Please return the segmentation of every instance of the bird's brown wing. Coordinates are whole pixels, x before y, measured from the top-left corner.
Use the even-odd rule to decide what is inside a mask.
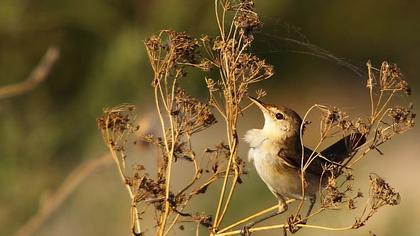
[[[341,164],[348,156],[349,158],[349,154],[353,153],[355,150],[366,142],[366,136],[359,133],[353,133],[343,138],[321,152],[322,155],[328,159],[328,161]]]
[[[321,175],[323,171],[323,166],[327,164],[340,164],[354,152],[355,150],[366,142],[366,137],[363,135],[358,133],[354,133],[343,138],[338,141],[322,151],[320,155],[313,159],[306,171],[309,173],[317,175]],[[288,155],[282,155],[281,157],[288,163],[298,169],[300,169],[301,165],[301,156],[300,154],[296,156]],[[307,162],[311,156],[313,157],[319,154],[317,153],[313,153],[313,150],[305,147],[304,150],[304,163],[308,163]]]

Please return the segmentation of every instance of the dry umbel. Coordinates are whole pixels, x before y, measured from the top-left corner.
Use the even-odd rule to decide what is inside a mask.
[[[158,149],[156,172],[146,169],[139,160],[127,171],[126,163],[129,138],[138,128],[135,124],[135,107],[127,104],[107,109],[97,122],[117,166],[123,183],[128,191],[131,201],[131,224],[133,235],[142,235],[146,232],[153,232],[157,235],[166,235],[195,225],[198,236],[202,227],[211,235],[232,235],[242,232],[238,229],[251,220],[276,209],[274,206],[227,225],[225,216],[229,211],[235,189],[242,181],[241,175],[246,174],[245,163],[238,155],[239,138],[237,127],[240,116],[251,105],[241,100],[248,94],[250,85],[270,78],[273,74],[273,67],[249,51],[256,31],[260,29],[261,23],[251,0],[215,0],[215,13],[219,35],[214,38],[205,35],[197,40],[183,32],[163,30],[145,40],[145,45],[153,72],[151,87],[154,93],[154,102],[161,130],[161,135],[146,135],[142,139]],[[361,215],[347,227],[340,228],[311,225],[309,219],[322,215],[327,218],[329,209],[353,210],[360,207],[359,203],[365,194],[353,191],[353,181],[356,177],[351,173],[357,164],[372,151],[380,151],[381,145],[413,127],[415,116],[412,112],[412,104],[405,108],[399,105],[391,107],[391,102],[397,94],[408,96],[411,92],[399,68],[384,61],[380,69],[375,69],[369,61],[367,87],[370,95],[371,113],[366,117],[353,118],[341,109],[317,104],[308,109],[304,117],[301,129],[301,145],[304,145],[303,130],[311,128],[314,123],[307,120],[309,112],[320,111],[320,137],[314,151],[300,169],[303,196],[305,191],[305,171],[318,158],[324,158],[318,150],[328,138],[339,138],[350,135],[348,159],[341,165],[331,164],[325,167],[322,177],[327,185],[319,187],[320,205],[307,217],[301,217],[302,201],[284,224],[250,228],[249,232],[277,229],[294,233],[303,228],[315,228],[327,230],[345,230],[359,228],[384,205],[395,205],[399,203],[399,194],[377,175],[370,176],[371,188],[368,201]],[[180,80],[188,79],[187,70],[196,69],[208,74],[204,77],[209,94],[207,103],[191,96],[180,86]],[[204,132],[216,122],[216,115],[212,113],[217,112],[227,131],[218,141],[208,140],[207,148],[201,152],[194,150],[192,143],[198,133]],[[189,173],[191,177],[187,182],[174,184],[177,175],[173,173],[177,165],[182,166],[183,173]],[[212,209],[203,209],[192,204],[194,199],[201,199],[205,197],[213,197],[210,202],[214,203]],[[208,194],[208,188],[220,188],[217,198]],[[152,218],[156,224],[146,226],[141,223],[146,218]],[[265,91],[257,89],[256,98],[267,95]],[[366,138],[366,142],[360,146],[361,141],[361,137]],[[146,214],[151,208],[154,214]],[[288,204],[296,200],[290,199]]]

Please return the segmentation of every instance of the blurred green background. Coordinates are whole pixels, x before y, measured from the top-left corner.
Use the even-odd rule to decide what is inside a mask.
[[[151,72],[143,45],[143,40],[161,29],[171,28],[198,37],[203,34],[217,35],[212,1],[174,0],[90,0],[86,1],[78,0],[0,0],[0,86],[24,81],[49,46],[56,45],[61,48],[61,57],[46,81],[29,93],[0,101],[0,235],[12,235],[36,212],[42,196],[58,187],[68,173],[84,161],[101,156],[106,150],[94,121],[104,107],[126,102],[138,104],[140,116],[150,113],[153,104],[150,95]],[[420,2],[384,0],[380,1],[295,1],[289,0],[256,1],[256,7],[264,23],[262,33],[257,36],[253,51],[275,66],[274,78],[260,84],[268,93],[265,101],[289,106],[302,113],[315,102],[343,107],[352,114],[359,114],[368,109],[365,77],[334,62],[299,53],[302,49],[278,38],[288,37],[312,43],[351,63],[364,73],[368,58],[378,67],[383,59],[395,62],[400,66],[413,90],[410,100],[418,106],[419,102],[420,20]],[[417,186],[420,148],[418,144],[420,137],[417,127],[384,146],[385,156],[369,158],[357,173],[365,181],[370,172],[375,172],[384,177],[402,193],[402,205],[386,208],[364,228],[346,233],[302,230],[299,235],[368,235],[370,230],[380,235],[416,235],[420,230],[418,222],[420,215],[420,190]],[[128,199],[113,166],[92,173],[34,235],[128,235]],[[250,173],[236,195],[232,213],[227,217],[229,221],[275,203],[275,199],[259,179],[249,164]],[[262,126],[262,117],[252,108],[240,122],[241,137],[247,129]],[[355,218],[351,215],[332,212],[337,217],[315,220],[314,223],[345,226]],[[185,85],[194,96],[205,94],[202,78],[186,80]],[[223,126],[219,124],[207,134],[218,138]],[[136,158],[153,158],[153,152],[136,153]],[[195,230],[187,228],[183,231],[177,231],[177,235],[192,234]],[[246,158],[246,144],[241,143],[240,155]],[[409,99],[399,98],[406,105]]]

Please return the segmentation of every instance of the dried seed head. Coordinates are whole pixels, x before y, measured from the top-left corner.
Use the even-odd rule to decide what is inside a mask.
[[[371,206],[373,210],[375,210],[385,205],[392,205],[390,206],[398,205],[400,202],[400,194],[393,188],[382,178],[376,174],[371,174],[370,177],[370,188]]]
[[[172,30],[168,30],[165,32],[169,35],[167,47],[168,52],[173,53],[173,59],[171,59],[175,62],[190,63],[196,63],[196,59],[195,54],[198,47],[198,41],[195,39],[193,39],[184,32],[177,32]]]
[[[236,12],[235,18],[233,20],[233,24],[240,29],[240,33],[246,43],[254,41],[253,40],[253,36],[256,31],[260,28],[262,24],[257,13],[254,10],[254,2],[251,0],[241,0],[237,7],[233,8]]]
[[[176,92],[175,99],[175,105],[172,114],[176,119],[176,123],[180,134],[186,133],[190,135],[201,131],[216,123],[217,122],[215,116],[212,114],[208,105],[201,102],[194,98],[187,95],[183,89],[178,88]]]
[[[131,112],[135,111],[135,105],[123,104],[118,106],[104,109],[104,116],[98,117],[96,121],[99,129],[103,131],[108,130],[114,133],[122,133],[127,130],[134,131],[138,129],[137,126],[133,126],[133,120],[134,114]]]
[[[334,107],[326,110],[324,111],[326,111],[323,116],[323,121],[325,124],[326,125],[335,125],[341,123],[347,117],[346,113],[342,111],[336,107]]]
[[[415,126],[414,120],[416,116],[416,114],[412,113],[412,109],[413,107],[411,103],[407,108],[399,106],[394,107],[389,110],[388,115],[392,120],[393,122],[393,126],[394,130],[396,133],[400,133],[406,130],[411,128]]]
[[[328,176],[326,185],[322,190],[322,196],[321,201],[322,207],[327,208],[334,208],[338,207],[338,205],[342,203],[344,198],[345,198],[345,192],[341,191],[339,187],[340,186],[337,182],[337,178],[334,173],[337,173],[338,167],[335,165],[325,165],[324,167],[323,165],[324,175]]]
[[[357,131],[358,132],[362,134],[363,135],[367,135],[371,129],[371,125],[358,119],[355,123],[354,126],[354,127]]]
[[[158,35],[153,35],[152,36],[145,40],[145,44],[146,48],[149,52],[157,53],[164,47]]]
[[[264,97],[268,94],[267,93],[266,91],[262,89],[258,89],[257,91],[256,89],[256,93],[255,91],[257,99]]]
[[[194,66],[206,71],[210,69],[211,64],[208,60],[202,59],[198,60],[199,54],[197,50],[199,46],[198,40],[192,38],[184,32],[177,32],[173,30],[162,30],[158,35],[154,35],[145,40],[145,44],[149,59],[155,75],[152,84],[153,86],[157,86],[162,79],[168,79],[169,76],[171,79],[183,77],[186,75],[185,68],[187,66]]]
[[[210,93],[211,93],[215,92],[219,90],[218,86],[214,80],[210,78],[206,78],[205,81],[208,89]]]
[[[400,70],[396,64],[389,64],[388,62],[384,61],[381,66],[380,73],[380,79],[379,83],[380,85],[380,89],[383,91],[402,91],[409,95],[411,94],[411,90],[403,75],[400,71]]]
[[[254,55],[247,53],[241,53],[237,59],[236,67],[234,73],[236,78],[241,78],[244,82],[249,83],[254,83],[270,77],[274,74],[272,66],[268,64],[263,60]]]

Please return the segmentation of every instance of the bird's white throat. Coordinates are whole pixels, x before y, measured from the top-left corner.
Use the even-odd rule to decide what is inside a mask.
[[[250,145],[250,149],[251,149],[249,154],[251,154],[253,150],[257,149],[261,149],[264,144],[266,151],[270,151],[276,146],[284,141],[288,136],[287,133],[289,132],[279,129],[267,129],[267,127],[263,128],[265,129],[252,129],[247,131],[244,137],[245,142],[246,142]],[[248,155],[249,161],[250,161],[254,159],[253,155]],[[267,146],[272,148],[267,148]]]

